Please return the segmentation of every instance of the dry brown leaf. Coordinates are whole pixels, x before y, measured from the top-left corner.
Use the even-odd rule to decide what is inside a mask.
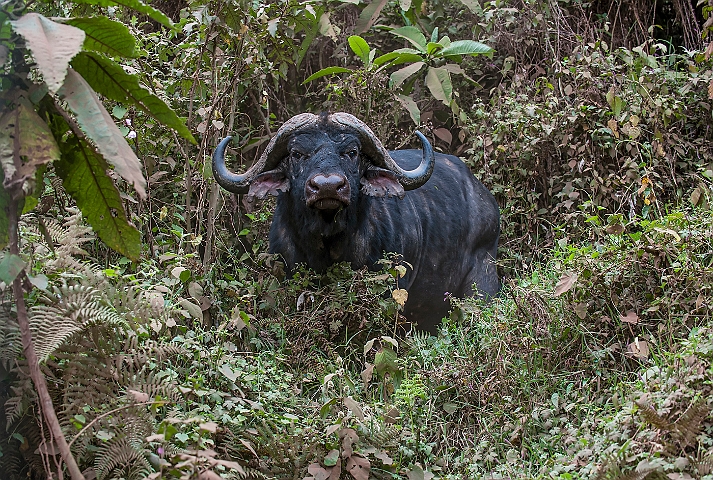
[[[577,273],[564,273],[560,278],[556,285],[554,295],[558,297],[570,290],[574,285],[578,277]]]
[[[577,316],[581,319],[585,318],[587,314],[587,304],[585,303],[579,303],[575,305],[574,311]]]
[[[308,473],[316,480],[326,480],[330,477],[330,472],[328,471],[318,463],[313,463],[308,466]]]
[[[211,433],[216,433],[218,426],[219,425],[215,422],[208,422],[204,423],[199,423],[199,428],[204,431]]]
[[[392,407],[385,415],[384,418],[384,422],[388,424],[395,424],[400,418],[400,412],[396,407]]]
[[[384,465],[392,465],[393,463],[393,459],[385,452],[380,452],[375,454],[374,453],[374,457],[381,461]]]
[[[605,228],[605,232],[608,234],[612,234],[617,235],[621,234],[625,231],[625,227],[623,225],[619,224],[612,224],[614,225],[609,225]]]
[[[348,458],[346,468],[350,475],[356,480],[368,480],[370,471],[370,463],[368,459],[353,455]]]
[[[452,136],[451,132],[447,129],[442,127],[440,128],[434,129],[433,132],[437,137],[446,143],[451,144],[452,142]]]
[[[635,311],[631,310],[626,313],[626,315],[620,315],[620,320],[625,323],[634,324],[638,324],[640,319],[639,318]]]
[[[359,441],[359,438],[355,430],[348,428],[340,430],[339,435],[342,440],[342,452],[341,454],[344,459],[353,455],[353,444]]]
[[[361,377],[363,381],[365,386],[367,386],[370,382],[373,376],[374,365],[369,363],[366,363],[366,367],[361,373]]]
[[[342,465],[339,461],[336,465],[330,468],[330,475],[328,479],[326,480],[339,480],[341,476],[341,471]]]
[[[133,398],[136,402],[148,402],[150,398],[150,396],[146,393],[137,390],[129,389],[127,391]]]
[[[365,418],[362,410],[359,404],[354,400],[350,397],[344,397],[343,401],[346,407],[354,413],[354,414],[360,421],[364,421]]]
[[[637,358],[642,359],[647,359],[650,351],[648,342],[641,340],[637,338],[634,342],[630,343],[627,347],[627,353]]]

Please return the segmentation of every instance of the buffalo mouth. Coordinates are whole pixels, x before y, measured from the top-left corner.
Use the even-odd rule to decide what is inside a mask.
[[[327,197],[323,198],[313,199],[307,202],[309,207],[315,211],[325,224],[331,224],[335,222],[338,214],[348,206],[348,202],[332,197]]]
[[[333,211],[337,211],[342,209],[347,206],[344,202],[338,199],[332,198],[323,198],[317,200],[313,203],[312,207],[323,212]]]

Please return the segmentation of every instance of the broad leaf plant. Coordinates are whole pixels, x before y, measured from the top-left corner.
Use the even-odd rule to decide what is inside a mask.
[[[408,64],[390,74],[390,86],[399,101],[409,113],[411,118],[416,125],[420,124],[420,110],[411,93],[417,73],[425,70],[425,84],[433,98],[449,107],[457,114],[459,109],[453,97],[453,89],[451,74],[461,75],[475,85],[476,81],[469,77],[459,64],[464,56],[475,56],[483,54],[492,54],[494,50],[485,44],[472,40],[461,40],[451,41],[447,35],[438,39],[439,32],[437,27],[433,30],[429,41],[418,27],[409,25],[389,30],[389,33],[410,43],[411,47],[398,49],[376,57],[376,50],[372,49],[362,37],[354,34],[348,38],[349,47],[362,62],[364,71],[377,72],[390,67]],[[321,69],[304,80],[304,84],[325,76],[344,73],[355,73],[354,69],[338,66],[332,66]]]
[[[135,39],[125,25],[105,17],[59,18],[50,19],[38,13],[24,13],[25,3],[18,1],[0,2],[0,66],[3,70],[0,86],[0,238],[0,248],[9,247],[0,261],[0,282],[12,285],[25,354],[45,417],[72,478],[83,478],[62,435],[32,341],[24,299],[25,289],[23,285],[25,263],[19,255],[19,216],[34,209],[43,190],[45,173],[51,168],[97,234],[108,246],[131,260],[138,261],[141,251],[141,234],[130,221],[124,208],[117,177],[130,186],[140,199],[146,198],[146,183],[140,161],[105,107],[100,97],[140,110],[195,144],[194,138],[181,119],[157,96],[142,86],[137,76],[125,72],[116,60],[137,58]],[[162,13],[138,0],[85,0],[76,2],[90,5],[128,7],[171,29],[171,20]]]

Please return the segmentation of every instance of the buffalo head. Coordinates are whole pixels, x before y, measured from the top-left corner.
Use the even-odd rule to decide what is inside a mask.
[[[215,179],[224,188],[232,193],[246,194],[248,202],[287,191],[290,202],[304,205],[302,226],[324,235],[332,235],[344,230],[349,223],[350,207],[357,204],[359,194],[377,197],[392,196],[403,198],[405,192],[422,186],[431,176],[434,166],[434,152],[429,142],[420,132],[416,132],[422,143],[423,153],[420,165],[412,170],[404,170],[396,162],[368,126],[351,114],[339,113],[317,115],[305,113],[294,117],[281,126],[257,162],[245,174],[236,174],[227,169],[225,163],[225,150],[231,137],[225,138],[215,150],[212,161]]]

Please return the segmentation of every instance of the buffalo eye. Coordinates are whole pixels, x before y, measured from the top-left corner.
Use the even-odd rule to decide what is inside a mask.
[[[357,158],[359,154],[359,150],[355,147],[352,147],[346,151],[346,155],[350,158],[352,159],[356,159]]]
[[[305,157],[305,155],[301,152],[297,150],[291,150],[290,155],[292,159],[292,160],[297,161],[303,160]]]

